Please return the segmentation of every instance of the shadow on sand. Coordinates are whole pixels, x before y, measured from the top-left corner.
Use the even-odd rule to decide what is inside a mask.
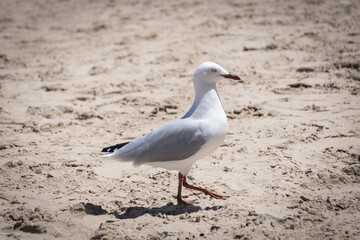
[[[99,205],[95,205],[91,203],[85,203],[85,213],[92,215],[105,215],[103,214],[114,215],[118,219],[134,219],[146,214],[153,216],[160,214],[169,215],[174,215],[172,216],[179,215],[185,213],[191,213],[196,212],[202,210],[200,206],[188,205],[180,206],[171,204],[171,203],[164,206],[158,208],[136,207],[130,207],[126,208],[125,212],[119,214],[118,211],[109,212],[105,210]],[[221,206],[216,206],[212,207],[207,207],[203,210],[217,210],[223,207]]]

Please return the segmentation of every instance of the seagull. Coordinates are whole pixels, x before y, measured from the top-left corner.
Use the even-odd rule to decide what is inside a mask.
[[[219,80],[226,78],[241,81],[237,75],[231,74],[219,65],[212,62],[204,62],[197,67],[193,77],[193,83],[195,91],[195,99],[189,111],[181,118],[173,121],[135,140],[103,148],[102,151],[108,153],[102,158],[111,159],[115,159],[125,162],[132,162],[134,166],[145,165],[179,171],[178,176],[178,190],[177,199],[178,205],[197,204],[197,200],[186,201],[181,198],[182,187],[200,191],[216,199],[226,199],[227,197],[206,189],[193,186],[187,183],[186,178],[194,162],[211,154],[222,144],[226,135],[228,127],[227,118],[217,91],[216,84]]]

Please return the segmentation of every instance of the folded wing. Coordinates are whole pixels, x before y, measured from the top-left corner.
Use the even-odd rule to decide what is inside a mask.
[[[152,162],[173,161],[183,160],[190,157],[200,150],[200,148],[206,143],[206,135],[205,137],[201,125],[201,121],[189,121],[186,119],[178,119],[142,137],[132,141],[111,154],[104,155],[104,157],[109,157],[125,161],[131,161],[136,165]]]

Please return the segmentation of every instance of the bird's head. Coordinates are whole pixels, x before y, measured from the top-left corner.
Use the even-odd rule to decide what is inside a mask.
[[[194,82],[211,83],[215,83],[222,79],[226,78],[236,80],[240,82],[242,82],[240,78],[237,75],[231,74],[219,65],[215,63],[211,62],[204,62],[198,66],[194,74]]]

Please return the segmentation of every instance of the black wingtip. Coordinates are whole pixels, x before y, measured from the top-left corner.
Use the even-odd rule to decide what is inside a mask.
[[[123,147],[124,146],[130,142],[126,142],[124,143],[123,143],[115,145],[109,147],[103,148],[101,152],[106,152],[110,153],[114,152],[114,151],[119,149]]]

